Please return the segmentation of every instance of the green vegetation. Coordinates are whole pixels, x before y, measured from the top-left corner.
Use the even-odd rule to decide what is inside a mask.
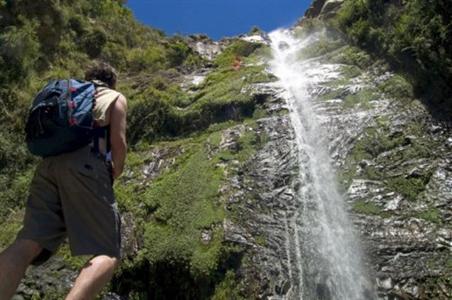
[[[127,258],[123,263],[118,276],[124,277],[135,273],[144,278],[151,278],[145,285],[154,285],[152,295],[162,294],[177,297],[178,293],[188,293],[196,297],[222,299],[224,293],[237,296],[238,290],[234,289],[228,290],[234,282],[233,277],[234,268],[222,266],[238,251],[223,242],[223,229],[222,224],[225,214],[219,191],[224,180],[225,172],[229,172],[229,162],[236,160],[243,163],[255,152],[259,145],[254,131],[244,131],[238,139],[238,150],[219,150],[223,130],[237,124],[230,122],[211,126],[205,132],[183,139],[159,142],[129,155],[126,173],[131,172],[135,174],[132,179],[122,178],[116,185],[118,203],[122,212],[131,212],[134,216],[138,232],[143,232],[144,246],[136,257]],[[139,176],[144,165],[150,161],[149,153],[165,148],[165,160],[173,160],[172,167],[161,172],[158,177],[149,183]],[[135,292],[146,291],[146,287],[141,286],[136,283],[130,283],[126,282],[118,283],[117,288]],[[154,271],[156,276],[162,273],[178,273],[177,279],[166,277],[154,278]],[[178,290],[172,289],[175,280],[182,284],[194,283]],[[254,127],[256,123],[252,120],[245,120],[246,127]],[[144,269],[136,270],[143,264],[150,264]]]
[[[252,116],[259,103],[248,91],[244,91],[243,88],[253,83],[273,81],[271,76],[264,72],[265,66],[256,66],[247,62],[254,61],[257,55],[253,55],[253,50],[262,49],[262,45],[239,40],[230,45],[217,59],[218,68],[208,75],[201,85],[193,89],[191,96],[185,93],[177,86],[162,79],[151,81],[152,85],[136,96],[131,104],[129,122],[131,143],[135,144],[139,142],[150,142],[157,139],[186,135],[196,131],[205,130],[210,124],[232,120],[242,120],[246,117]],[[234,58],[239,54],[243,65],[237,69],[233,68]]]
[[[0,132],[0,181],[5,188],[1,193],[0,221],[8,214],[9,210],[22,207],[25,202],[26,192],[31,176],[31,170],[37,161],[26,151],[23,135],[24,123],[28,107],[35,93],[49,80],[54,78],[83,77],[84,70],[93,59],[102,59],[110,63],[126,76],[132,72],[144,72],[151,74],[170,67],[186,68],[195,64],[200,64],[202,60],[193,53],[182,39],[164,37],[161,32],[143,26],[134,20],[129,10],[122,6],[121,1],[108,0],[94,1],[83,0],[72,2],[47,0],[38,2],[26,0],[1,2],[0,9],[0,94],[0,121],[2,125]],[[168,87],[168,93],[174,90],[174,87]],[[135,99],[128,97],[132,105]]]
[[[408,99],[412,99],[414,96],[412,85],[403,77],[399,75],[394,75],[386,81],[380,86],[380,90],[384,93],[390,97],[400,100]]]
[[[332,63],[339,63],[351,66],[355,66],[361,69],[365,69],[372,65],[373,61],[370,55],[356,47],[347,45],[328,55],[328,60]]]
[[[0,251],[4,249],[11,243],[14,241],[17,233],[22,226],[23,214],[24,216],[23,212],[14,212],[10,214],[9,215],[4,223],[2,223],[2,229],[0,232]]]
[[[329,53],[334,50],[339,48],[339,47],[343,46],[344,42],[343,41],[339,39],[331,40],[326,37],[322,37],[317,41],[309,45],[301,50],[298,54],[298,58],[301,60],[307,59],[324,55]]]
[[[428,102],[433,109],[450,111],[452,100],[452,95],[450,83],[452,79],[452,45],[450,41],[452,37],[450,14],[452,16],[452,8],[447,1],[439,0],[428,1],[418,0],[399,2],[401,1],[367,0],[346,0],[338,14],[331,22],[333,27],[340,28],[349,38],[355,44],[378,56],[383,57],[394,67],[399,70],[414,83],[417,90]]]
[[[147,211],[151,212],[151,216],[155,221],[146,225],[145,232],[146,255],[150,262],[162,260],[172,260],[191,261],[192,273],[197,276],[215,269],[216,252],[218,247],[209,247],[209,252],[201,242],[201,231],[213,228],[223,220],[223,213],[220,203],[216,203],[216,198],[223,173],[222,169],[214,166],[215,162],[209,159],[203,144],[193,144],[191,149],[186,149],[186,153],[180,158],[176,168],[172,172],[161,177],[144,193],[143,198]],[[221,241],[221,232],[214,232],[212,242]]]
[[[421,172],[409,173],[414,166],[410,165],[400,167],[400,172],[393,174],[390,168],[384,169],[375,167],[379,165],[398,165],[404,161],[413,161],[417,159],[421,159],[431,155],[430,147],[434,147],[433,142],[421,132],[424,132],[423,125],[415,121],[411,123],[406,124],[403,132],[389,133],[389,120],[385,117],[379,117],[376,121],[376,126],[368,128],[356,143],[351,153],[347,159],[344,170],[340,176],[345,188],[351,183],[351,179],[356,177],[357,165],[366,160],[374,162],[369,166],[366,162],[362,167],[361,177],[372,180],[382,180],[389,189],[398,192],[409,200],[415,201],[419,194],[423,192],[432,174],[429,168],[423,169]],[[409,137],[415,136],[415,139]]]
[[[352,208],[354,212],[361,214],[372,215],[376,215],[384,217],[388,217],[391,215],[388,213],[383,211],[382,208],[378,207],[375,203],[371,202],[367,202],[363,200],[359,200],[354,203]]]
[[[425,190],[426,185],[429,181],[431,175],[432,174],[428,172],[427,174],[423,174],[418,177],[413,177],[399,176],[392,178],[387,179],[386,182],[389,187],[394,190],[406,197],[408,199],[414,201],[421,192]]]
[[[230,260],[240,251],[224,243],[222,223],[226,213],[218,193],[228,163],[233,160],[243,163],[255,152],[259,144],[253,132],[245,131],[239,139],[237,151],[218,151],[222,130],[244,122],[251,127],[255,125],[249,118],[264,117],[266,113],[261,106],[263,100],[254,96],[247,88],[250,84],[274,80],[265,70],[264,60],[269,57],[270,50],[267,46],[238,39],[229,41],[225,51],[210,63],[212,70],[202,84],[183,90],[180,85],[186,75],[208,63],[189,46],[186,38],[179,36],[167,37],[162,32],[142,25],[135,21],[130,11],[119,0],[79,1],[30,0],[0,1],[0,130],[0,182],[4,188],[0,193],[0,222],[5,225],[0,237],[0,247],[4,248],[13,240],[20,227],[28,189],[38,159],[31,156],[26,149],[23,134],[26,115],[33,96],[50,79],[71,77],[82,78],[86,67],[94,60],[105,60],[119,71],[119,90],[127,97],[129,105],[128,120],[128,140],[131,146],[127,161],[127,172],[115,185],[117,200],[120,210],[133,216],[134,229],[142,245],[137,256],[126,257],[110,289],[128,295],[132,299],[155,297],[206,299],[215,294],[216,299],[240,299],[238,289],[231,288],[236,282],[234,265],[230,265]],[[174,160],[155,178],[150,179],[143,175],[143,167],[154,160],[151,151],[165,148],[165,159]],[[87,258],[71,258],[69,248],[65,243],[56,254],[71,268],[80,268]],[[60,297],[49,293],[44,299],[55,299]],[[149,287],[155,292],[151,296],[148,292]]]
[[[242,284],[240,284],[237,280],[235,275],[232,271],[228,271],[226,274],[225,279],[215,288],[215,292],[212,298],[212,300],[240,300],[245,299],[240,293],[239,291]]]
[[[440,215],[439,210],[436,208],[429,208],[428,210],[420,212],[415,215],[417,217],[436,224],[440,224],[442,223],[442,219]],[[452,259],[451,261],[448,263],[452,263]]]

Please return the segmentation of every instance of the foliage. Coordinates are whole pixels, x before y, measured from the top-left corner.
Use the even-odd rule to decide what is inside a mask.
[[[244,65],[235,70],[230,64],[221,66],[208,75],[201,85],[192,90],[193,94],[189,95],[173,84],[163,76],[156,76],[150,80],[150,86],[142,92],[130,98],[129,130],[130,140],[133,145],[140,141],[149,142],[163,138],[182,136],[197,131],[204,130],[212,124],[229,120],[241,120],[246,117],[252,116],[260,101],[253,97],[249,91],[245,91],[244,87],[256,82],[267,82],[274,79],[264,72],[265,66],[246,65],[247,60],[256,60],[251,53],[250,57],[244,58]],[[224,57],[230,58],[230,54],[236,52],[245,53],[247,52],[233,42],[224,52],[230,53]],[[247,45],[252,43],[240,41],[239,45]]]
[[[346,0],[338,14],[332,22],[336,25],[357,45],[386,58],[391,64],[403,72],[405,76],[415,83],[418,92],[434,106],[449,110],[452,102],[452,92],[450,84],[452,80],[452,24],[450,17],[452,13],[452,6],[450,1],[439,0],[425,1],[421,0],[405,1],[361,0]]]

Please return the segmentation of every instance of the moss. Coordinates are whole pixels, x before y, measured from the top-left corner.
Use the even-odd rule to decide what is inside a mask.
[[[389,217],[389,213],[383,211],[382,209],[372,202],[367,202],[363,200],[359,200],[354,203],[352,208],[354,212],[361,214],[372,215],[377,215],[383,217]]]
[[[436,224],[440,224],[442,223],[442,219],[440,213],[440,211],[436,208],[429,208],[428,210],[420,212],[414,215],[417,217]]]
[[[370,108],[370,101],[375,100],[376,95],[374,91],[371,89],[363,89],[354,94],[350,94],[346,96],[345,97],[343,101],[343,106],[346,108],[352,108],[358,106],[361,108],[366,109]]]
[[[263,44],[250,42],[239,39],[237,39],[230,44],[215,60],[215,64],[222,67],[228,66],[232,66],[232,65],[237,57],[247,57],[251,55],[255,51],[259,48],[263,46]]]
[[[413,88],[411,84],[403,77],[399,75],[394,75],[389,79],[382,83],[379,87],[382,91],[390,97],[401,100],[406,99],[411,99],[414,97]]]
[[[259,235],[255,237],[255,241],[257,245],[264,247],[267,245],[267,241],[266,237],[262,235]]]
[[[346,79],[350,79],[359,76],[362,72],[362,71],[359,67],[352,65],[345,65],[340,69],[341,75]]]
[[[323,38],[322,38],[317,41],[303,48],[297,55],[298,59],[303,60],[321,56],[326,54],[342,46],[344,42],[341,40],[334,40]]]
[[[186,153],[178,159],[177,165],[173,170],[157,179],[143,195],[144,202],[149,212],[151,212],[152,221],[145,225],[145,236],[146,256],[152,262],[158,261],[177,260],[191,262],[193,275],[198,277],[206,269],[210,270],[219,258],[207,251],[203,250],[205,246],[200,242],[202,230],[211,228],[223,220],[223,211],[221,205],[216,200],[218,191],[223,175],[223,168],[216,167],[213,161],[209,159],[205,146],[206,136],[204,140],[200,138],[188,147]],[[210,253],[205,258],[211,259],[199,260],[194,267],[193,260],[195,253]],[[217,233],[213,240],[221,240],[221,236]],[[218,245],[213,241],[212,245]]]
[[[351,65],[359,67],[360,69],[364,69],[370,66],[373,62],[369,54],[362,50],[356,47],[350,46],[346,46],[341,48],[339,52],[333,54],[328,58],[329,62],[334,63],[338,63],[347,65]]]
[[[431,173],[418,177],[411,177],[399,176],[392,178],[386,180],[386,184],[393,190],[401,194],[409,200],[414,201],[416,200],[418,195],[425,190],[427,184],[430,178]]]
[[[425,169],[421,174],[408,175],[413,165],[399,166],[397,175],[393,174],[394,170],[389,170],[384,167],[391,164],[398,165],[400,161],[411,161],[431,156],[436,143],[430,140],[425,134],[424,124],[414,121],[406,124],[402,132],[390,133],[390,122],[387,117],[379,117],[375,119],[376,126],[367,128],[358,140],[346,160],[345,167],[341,175],[341,181],[347,186],[356,175],[355,174],[358,169],[358,163],[364,160],[369,160],[374,162],[374,164],[361,167],[363,172],[361,173],[363,178],[374,180],[382,180],[390,189],[399,193],[413,201],[425,188],[432,174],[430,168]],[[408,138],[406,136],[414,136],[414,139]],[[379,155],[385,153],[384,157]]]

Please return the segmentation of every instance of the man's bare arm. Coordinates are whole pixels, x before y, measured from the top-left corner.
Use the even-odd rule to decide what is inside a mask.
[[[123,170],[127,151],[126,134],[126,125],[127,103],[125,97],[121,95],[114,103],[111,108],[110,115],[110,135],[112,156],[113,168],[113,177],[116,178],[120,176]]]

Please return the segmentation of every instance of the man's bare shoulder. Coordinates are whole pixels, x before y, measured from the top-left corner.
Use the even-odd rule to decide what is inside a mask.
[[[118,96],[116,101],[118,106],[121,107],[127,108],[127,99],[122,93],[118,92]]]

